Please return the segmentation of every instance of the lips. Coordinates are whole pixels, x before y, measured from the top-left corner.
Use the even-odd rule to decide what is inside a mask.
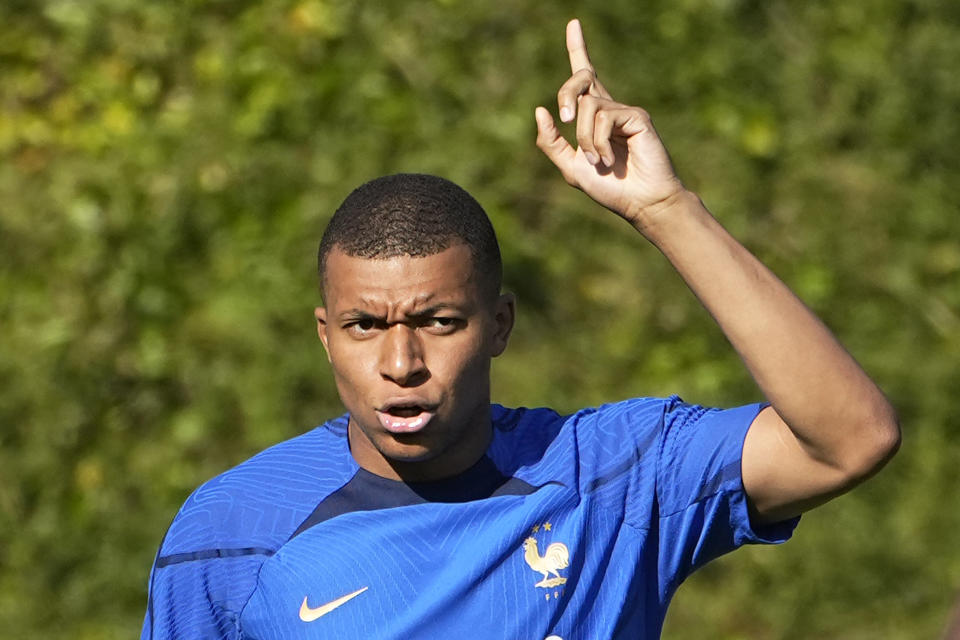
[[[404,434],[415,433],[425,428],[435,414],[435,408],[421,399],[398,399],[389,401],[375,411],[378,418],[384,429],[395,434]]]

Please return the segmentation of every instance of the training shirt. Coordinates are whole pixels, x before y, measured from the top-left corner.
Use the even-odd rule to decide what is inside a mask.
[[[298,638],[399,639],[467,636],[509,640],[557,640],[659,637],[668,603],[679,584],[698,566],[745,543],[784,541],[790,536],[797,519],[759,529],[751,526],[739,467],[745,432],[763,405],[717,410],[686,404],[675,396],[667,399],[640,398],[562,416],[551,410],[492,407],[493,439],[484,457],[462,475],[439,482],[409,484],[379,477],[360,468],[349,452],[346,415],[271,448],[204,484],[187,500],[165,536],[151,573],[148,609],[142,631],[143,640],[174,638],[287,639]]]

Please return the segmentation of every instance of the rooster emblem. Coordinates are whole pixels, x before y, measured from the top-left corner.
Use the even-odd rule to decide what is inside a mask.
[[[541,556],[538,549],[538,541],[533,537],[528,537],[524,542],[524,560],[531,569],[542,574],[543,579],[534,585],[537,587],[550,588],[565,584],[568,579],[559,575],[558,571],[569,567],[569,550],[563,543],[555,542],[546,547],[545,555]],[[550,579],[549,574],[555,576]]]

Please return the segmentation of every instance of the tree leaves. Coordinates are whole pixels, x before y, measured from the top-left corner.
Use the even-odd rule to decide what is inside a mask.
[[[148,3],[125,0],[4,2],[0,18],[0,389],[0,622],[14,637],[130,637],[143,615],[147,571],[166,524],[192,487],[271,443],[297,434],[341,411],[315,332],[315,246],[327,218],[352,187],[377,175],[400,171],[435,171],[459,182],[483,202],[501,235],[508,286],[519,293],[520,318],[513,344],[495,366],[495,399],[509,404],[552,405],[563,411],[634,395],[680,392],[687,400],[728,405],[757,399],[757,393],[730,348],[666,264],[627,227],[567,187],[534,146],[533,106],[554,107],[556,90],[567,74],[562,30],[573,3],[420,1],[383,5],[332,0]],[[681,592],[664,635],[671,638],[935,637],[960,580],[960,558],[954,540],[960,517],[948,500],[960,483],[955,392],[960,379],[960,225],[956,223],[960,96],[955,6],[942,1],[854,4],[614,0],[580,13],[599,74],[613,93],[650,110],[682,176],[719,218],[812,304],[892,397],[905,424],[905,448],[887,471],[853,494],[806,517],[794,541],[781,550],[745,550],[695,576]],[[63,618],[50,618],[43,602],[60,602]]]

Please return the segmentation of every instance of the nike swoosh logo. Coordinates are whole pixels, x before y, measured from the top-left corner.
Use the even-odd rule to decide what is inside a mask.
[[[299,616],[302,621],[307,622],[312,622],[334,610],[362,593],[368,589],[368,587],[364,587],[354,592],[350,593],[330,602],[315,608],[310,608],[307,603],[309,599],[305,596],[299,611]]]

